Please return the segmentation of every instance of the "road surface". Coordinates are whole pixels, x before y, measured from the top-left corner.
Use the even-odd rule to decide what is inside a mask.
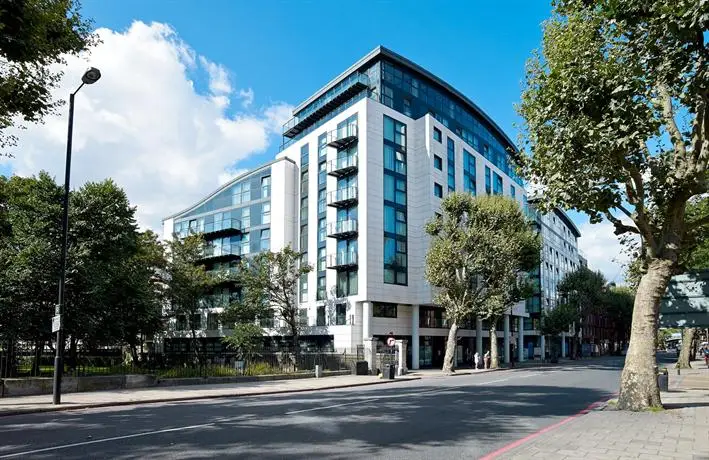
[[[0,418],[0,458],[90,458],[131,459],[146,458],[175,459],[219,457],[273,459],[289,457],[314,459],[377,458],[419,459],[446,458],[479,458],[575,414],[617,391],[622,361],[619,357],[581,361],[574,365],[433,378],[383,385],[305,393],[154,404],[4,417]]]

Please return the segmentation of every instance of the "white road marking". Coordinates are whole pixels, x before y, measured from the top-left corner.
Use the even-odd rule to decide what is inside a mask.
[[[181,427],[138,433],[127,435],[88,441],[56,446],[33,450],[13,453],[12,454],[0,455],[0,459],[17,457],[51,451],[102,443],[119,440],[141,437],[165,433],[183,431],[211,426],[212,426],[217,422],[207,423],[208,424],[193,425]]]

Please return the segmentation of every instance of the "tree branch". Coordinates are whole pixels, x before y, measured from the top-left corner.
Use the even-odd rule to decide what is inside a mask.
[[[664,84],[658,84],[658,90],[662,107],[662,114],[668,131],[675,149],[675,167],[679,169],[680,165],[680,161],[686,161],[686,147],[683,140],[682,135],[677,125],[674,117],[674,113],[672,105],[672,99],[668,87]]]
[[[619,235],[626,233],[632,233],[640,235],[642,233],[635,227],[623,224],[621,220],[612,215],[609,211],[605,211],[604,214],[607,219],[615,226],[614,234]]]

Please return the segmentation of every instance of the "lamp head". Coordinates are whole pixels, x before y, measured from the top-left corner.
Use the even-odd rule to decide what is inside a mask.
[[[93,84],[101,78],[101,73],[98,68],[91,67],[85,71],[82,77],[82,82],[85,84]]]

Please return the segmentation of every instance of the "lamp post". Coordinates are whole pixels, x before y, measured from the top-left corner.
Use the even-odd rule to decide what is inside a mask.
[[[58,297],[58,303],[55,309],[55,316],[53,322],[53,331],[56,330],[56,351],[54,363],[53,390],[53,405],[61,404],[61,382],[63,370],[63,356],[64,340],[62,330],[63,324],[62,319],[65,297],[66,264],[68,237],[68,220],[70,185],[70,176],[73,128],[74,100],[76,93],[86,84],[91,85],[100,79],[101,74],[98,69],[91,67],[83,74],[81,84],[69,97],[69,113],[66,158],[62,225],[62,242],[60,264],[60,277]]]

